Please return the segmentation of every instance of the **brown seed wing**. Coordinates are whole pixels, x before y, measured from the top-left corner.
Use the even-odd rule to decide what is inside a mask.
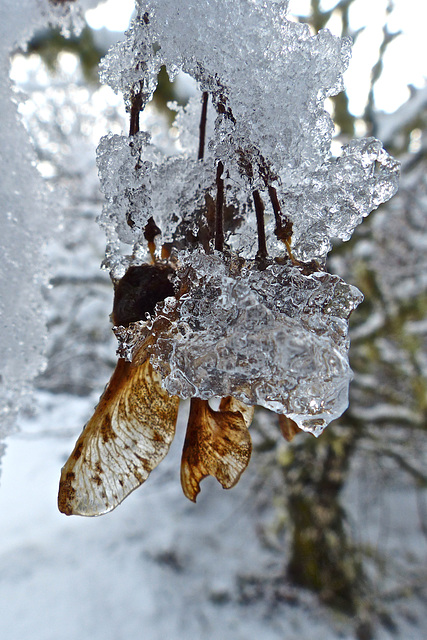
[[[110,511],[123,501],[126,496],[145,481],[150,473],[166,455],[174,436],[179,399],[168,395],[160,386],[160,377],[152,368],[148,360],[137,367],[122,359],[118,363],[111,379],[92,417],[85,427],[61,473],[58,501],[59,510],[67,515],[97,516]]]
[[[299,433],[301,430],[295,422],[290,418],[283,414],[279,414],[278,419],[279,417],[279,424],[283,437],[290,443],[298,432]]]
[[[244,420],[247,428],[249,428],[253,418],[254,414],[254,407],[245,404],[239,400],[231,396],[227,396],[229,397],[222,398],[219,407],[220,411],[225,412],[223,411],[240,412]]]
[[[247,423],[241,412],[236,410],[227,410],[228,406],[237,407],[231,401],[235,399],[224,399],[219,411],[212,410],[207,401],[193,398],[191,402],[190,414],[188,423],[181,464],[181,483],[185,496],[194,502],[200,490],[200,481],[208,475],[215,477],[224,488],[231,488],[236,484],[249,463],[252,447]]]

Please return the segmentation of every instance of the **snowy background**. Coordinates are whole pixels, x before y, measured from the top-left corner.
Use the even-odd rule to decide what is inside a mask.
[[[254,454],[248,469],[235,489],[225,493],[213,479],[206,479],[196,507],[183,497],[179,482],[179,461],[189,406],[181,404],[177,433],[171,452],[145,485],[108,516],[94,519],[66,518],[56,508],[59,472],[101,393],[115,362],[115,343],[108,320],[112,305],[112,288],[107,273],[99,269],[106,243],[96,221],[103,205],[95,164],[95,148],[101,135],[128,129],[121,99],[105,88],[88,84],[74,55],[61,53],[56,74],[51,75],[37,56],[16,55],[11,68],[7,55],[28,39],[37,26],[46,26],[46,3],[26,1],[2,19],[2,194],[10,195],[1,215],[14,220],[15,235],[2,237],[1,353],[15,353],[19,365],[2,371],[3,378],[20,370],[23,377],[9,380],[9,412],[4,415],[0,435],[13,428],[1,466],[0,509],[0,637],[15,640],[121,639],[132,637],[144,639],[300,639],[370,638],[366,618],[373,617],[376,637],[420,640],[427,636],[426,593],[426,494],[422,478],[425,445],[421,423],[407,458],[421,471],[418,486],[386,458],[379,459],[369,442],[354,455],[342,499],[353,539],[365,550],[366,569],[373,582],[374,615],[367,602],[353,620],[321,605],[314,593],[297,588],[284,578],[288,540],[286,515],[280,490],[285,481],[277,462],[286,457],[288,444],[278,439],[272,447],[277,428],[266,411],[259,412],[254,424]],[[385,68],[392,69],[386,89],[387,71],[378,87],[377,109],[392,114],[378,116],[378,135],[387,143],[412,115],[424,113],[427,97],[422,88],[427,71],[422,65],[420,36],[406,34],[398,63],[391,58]],[[382,14],[368,28],[373,30],[368,42],[378,42],[371,55],[363,41],[352,59],[362,59],[357,71],[350,67],[348,85],[360,78],[359,88],[349,95],[352,112],[360,116],[370,88],[366,82],[378,51],[386,2]],[[94,28],[108,24],[107,4],[86,16]],[[23,323],[18,332],[6,325],[8,305],[19,305],[17,315]],[[426,254],[421,234],[426,231],[421,212],[417,237],[419,254],[413,253],[416,268]],[[32,140],[33,149],[22,125],[16,123],[8,78],[10,67],[15,101]],[[42,366],[44,348],[47,355],[44,372],[37,378],[33,397],[26,382]],[[412,137],[413,157],[422,147],[422,120]],[[103,46],[121,37],[120,33],[94,32]],[[31,346],[30,353],[10,341],[21,332]],[[155,132],[160,116],[151,111],[145,125]],[[7,274],[16,273],[17,263],[27,278],[16,283]],[[11,417],[15,400],[23,408],[16,424]],[[353,15],[355,31],[365,10],[362,1],[360,13]],[[414,282],[413,270],[406,274],[406,292]],[[411,82],[421,88],[411,96],[406,87]],[[42,331],[45,319],[49,328],[46,346]],[[411,244],[401,257],[404,262],[414,250]],[[384,286],[395,292],[392,276]],[[370,333],[366,324],[358,327],[359,333]],[[34,208],[41,213],[37,218],[27,214]],[[309,9],[307,1],[298,10],[301,14]],[[426,284],[416,279],[418,293]],[[382,270],[388,254],[384,245]],[[67,25],[71,16],[58,16]],[[352,261],[342,271],[351,272]],[[414,193],[410,184],[403,193]],[[409,47],[418,44],[416,55]]]

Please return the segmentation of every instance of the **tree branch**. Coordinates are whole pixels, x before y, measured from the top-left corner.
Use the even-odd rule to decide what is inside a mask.
[[[258,242],[258,248],[257,257],[262,259],[267,257],[268,254],[267,249],[265,232],[264,217],[264,204],[261,198],[260,194],[258,190],[253,190],[253,196],[255,208],[257,224]]]
[[[224,246],[223,214],[224,202],[224,182],[222,176],[224,169],[223,163],[219,160],[217,167],[216,181],[217,189],[216,209],[215,232],[215,249],[223,252]]]
[[[207,108],[208,104],[208,92],[204,92],[202,98],[202,109],[200,122],[199,129],[199,143],[198,158],[199,160],[203,159],[204,155],[205,142],[206,134]]]
[[[133,96],[131,101],[130,122],[129,136],[132,136],[139,132],[139,116],[142,106],[142,95],[141,90]]]

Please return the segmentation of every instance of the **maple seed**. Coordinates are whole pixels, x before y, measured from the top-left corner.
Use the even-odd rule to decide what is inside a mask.
[[[167,453],[174,436],[179,400],[162,389],[159,374],[153,370],[148,359],[138,367],[120,358],[109,383],[96,408],[93,416],[85,427],[61,473],[58,500],[59,511],[67,515],[97,516],[112,510],[123,501],[126,496],[143,483]]]
[[[208,401],[197,398],[192,398],[190,412],[183,452],[181,466],[181,483],[185,496],[194,502],[200,490],[200,481],[209,475],[215,477],[224,488],[231,488],[237,483],[250,460],[252,446],[248,428],[253,416],[253,407],[248,407],[234,398],[222,398],[218,412],[209,407]]]

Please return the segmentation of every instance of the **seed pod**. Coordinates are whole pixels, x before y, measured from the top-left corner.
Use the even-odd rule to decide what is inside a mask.
[[[126,273],[116,286],[112,317],[114,325],[127,327],[131,323],[146,319],[146,314],[153,316],[156,304],[168,297],[174,295],[174,288],[169,278],[174,271],[169,265],[161,264],[152,265],[148,264],[130,267]]]

